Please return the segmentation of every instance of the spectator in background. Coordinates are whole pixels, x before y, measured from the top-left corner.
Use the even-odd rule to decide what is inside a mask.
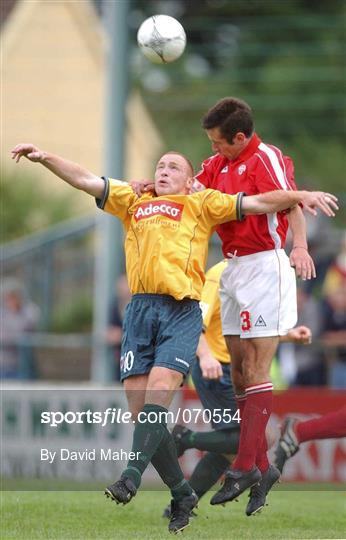
[[[122,334],[122,327],[125,309],[131,298],[131,294],[129,288],[127,278],[125,274],[122,274],[119,278],[116,284],[116,293],[111,305],[110,311],[109,324],[106,335],[107,342],[112,349],[115,369],[115,380],[120,380],[120,357]]]
[[[31,348],[25,345],[24,340],[26,332],[36,331],[40,316],[40,311],[37,305],[28,299],[24,289],[20,282],[15,279],[8,279],[3,282],[1,293],[1,304],[0,308],[1,326],[0,372],[0,378],[34,378],[34,366]]]
[[[346,388],[346,233],[344,233],[341,244],[341,248],[337,256],[327,271],[322,290],[323,291],[322,308],[322,319],[321,338],[324,348],[325,357],[329,365],[329,384],[334,388]]]
[[[322,296],[328,296],[329,294],[333,294],[336,290],[346,286],[346,231],[344,231],[341,241],[340,248],[338,253],[329,266],[327,270],[323,284],[322,291]]]
[[[322,288],[325,278],[328,269],[335,258],[335,254],[338,250],[339,246],[338,234],[334,226],[325,219],[320,214],[316,220],[310,219],[310,216],[306,215],[307,233],[310,254],[314,261],[316,269],[316,280],[305,281],[304,289],[307,293],[312,294],[316,298],[320,298],[322,293]]]
[[[293,381],[293,385],[312,386],[326,385],[326,371],[322,356],[318,347],[305,347],[298,344],[290,345],[286,345],[293,347],[293,351],[296,365],[296,373]],[[313,344],[319,338],[321,330],[321,319],[320,306],[318,301],[306,291],[305,287],[300,287],[297,291],[298,324],[308,326],[311,330]]]

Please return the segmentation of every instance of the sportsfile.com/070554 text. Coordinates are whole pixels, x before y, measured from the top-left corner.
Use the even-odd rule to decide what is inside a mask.
[[[208,424],[212,422],[215,424],[221,423],[226,424],[235,423],[239,423],[241,419],[239,409],[234,410],[228,409],[217,409],[183,408],[179,407],[176,411],[161,411],[157,413],[153,411],[148,413],[141,411],[137,418],[137,423],[149,423],[164,422],[168,424],[175,424],[179,423],[190,424]],[[69,424],[98,424],[103,427],[109,424],[125,424],[136,423],[130,412],[115,408],[108,408],[103,411],[93,411],[89,409],[85,411],[43,411],[41,414],[41,424],[46,424],[52,427],[56,427],[64,423]]]

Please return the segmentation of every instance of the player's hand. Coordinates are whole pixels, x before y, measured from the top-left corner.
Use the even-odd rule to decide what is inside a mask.
[[[193,193],[205,190],[206,188],[204,185],[195,178],[194,179],[191,188],[191,193]]]
[[[142,180],[138,181],[130,181],[129,184],[134,192],[138,197],[140,197],[145,193],[152,191],[154,191],[155,187],[154,182],[151,180]]]
[[[306,345],[311,344],[312,340],[312,334],[310,328],[302,325],[294,328],[289,331],[287,335],[288,340],[293,343],[302,345]]]
[[[335,210],[338,210],[339,208],[337,204],[337,197],[333,194],[322,192],[307,192],[309,191],[303,193],[302,202],[304,206],[308,212],[315,216],[317,215],[316,209],[319,208],[323,213],[329,217],[335,217]]]
[[[211,380],[220,379],[223,374],[222,367],[219,361],[211,356],[207,356],[199,359],[201,369],[203,378]]]
[[[42,160],[44,152],[37,147],[32,144],[28,143],[19,144],[11,151],[13,160],[14,158],[17,164],[22,156],[23,156],[33,162],[38,162]]]
[[[309,254],[307,249],[298,246],[292,248],[289,259],[291,266],[295,268],[296,276],[301,278],[303,280],[309,280],[316,277],[316,272],[313,260]]]

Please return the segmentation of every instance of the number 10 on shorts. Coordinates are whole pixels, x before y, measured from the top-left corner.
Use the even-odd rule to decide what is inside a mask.
[[[241,330],[244,331],[248,331],[251,329],[251,325],[250,312],[248,311],[242,311],[241,313],[240,311],[241,325]]]

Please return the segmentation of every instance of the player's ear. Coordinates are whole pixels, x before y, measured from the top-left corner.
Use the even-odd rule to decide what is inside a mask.
[[[188,194],[192,193],[192,188],[194,180],[194,178],[193,177],[189,177],[186,182],[186,191]]]
[[[245,142],[246,138],[245,134],[242,132],[237,132],[233,139],[233,144],[237,144],[235,143],[241,144]]]

